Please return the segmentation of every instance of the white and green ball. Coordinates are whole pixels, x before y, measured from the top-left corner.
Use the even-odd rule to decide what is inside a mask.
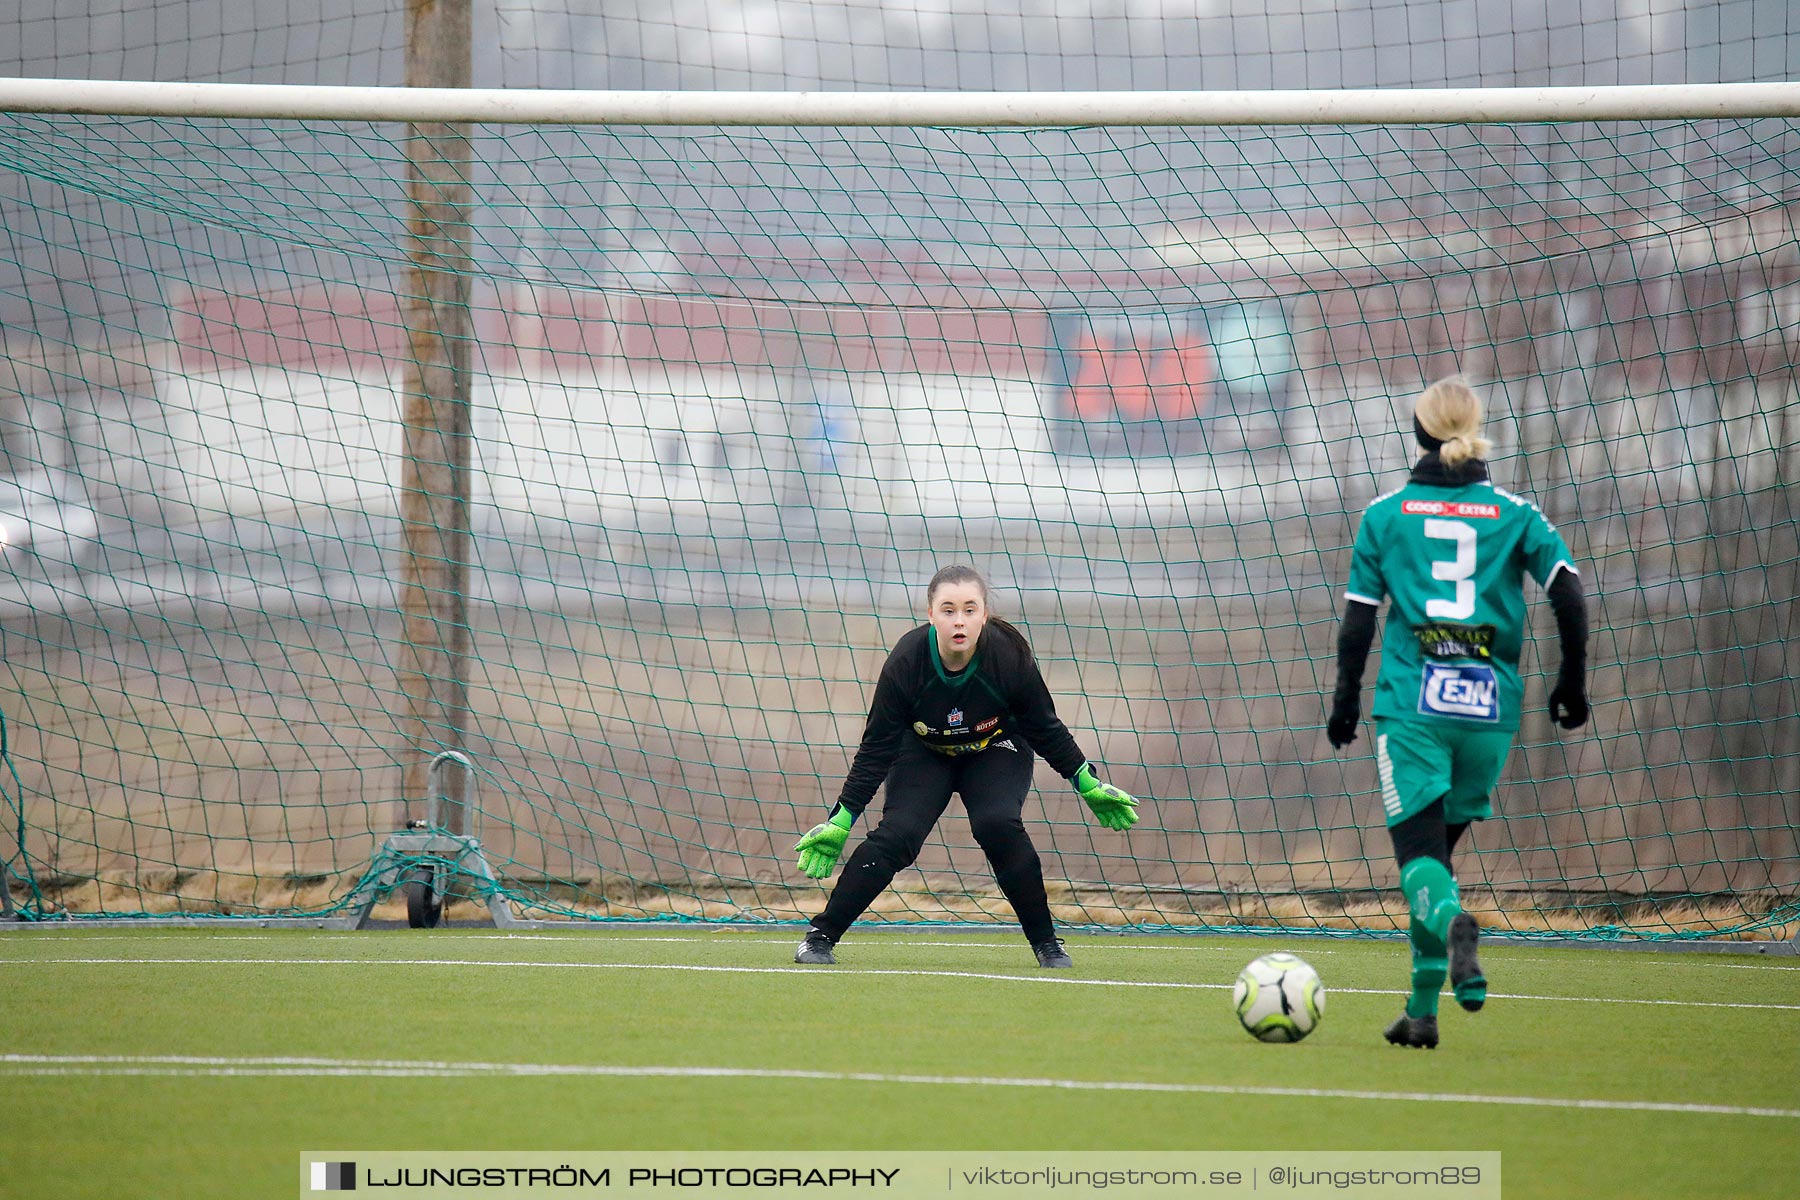
[[[1234,1005],[1238,1019],[1251,1035],[1265,1042],[1297,1042],[1316,1029],[1325,1011],[1325,991],[1317,972],[1307,963],[1292,953],[1274,952],[1255,959],[1240,972],[1234,988]]]

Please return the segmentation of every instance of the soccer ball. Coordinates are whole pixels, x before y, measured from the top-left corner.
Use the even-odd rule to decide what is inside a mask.
[[[1255,959],[1240,972],[1234,988],[1234,1005],[1238,1020],[1251,1035],[1264,1042],[1293,1042],[1301,1040],[1316,1028],[1324,1013],[1325,991],[1317,973],[1309,964],[1289,952],[1274,952]]]

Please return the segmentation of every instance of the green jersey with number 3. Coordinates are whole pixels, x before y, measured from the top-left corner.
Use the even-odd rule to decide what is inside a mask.
[[[1355,543],[1346,599],[1377,605],[1392,600],[1382,639],[1382,658],[1372,715],[1377,719],[1414,720],[1496,731],[1519,729],[1522,691],[1518,668],[1525,626],[1524,573],[1547,587],[1558,570],[1574,570],[1571,554],[1561,536],[1534,503],[1483,480],[1458,486],[1437,486],[1416,482],[1377,498],[1365,512]]]

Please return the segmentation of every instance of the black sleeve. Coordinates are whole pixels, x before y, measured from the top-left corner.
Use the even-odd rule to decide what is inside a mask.
[[[1589,626],[1584,591],[1579,577],[1573,570],[1558,570],[1546,593],[1557,623],[1562,655],[1562,676],[1580,681],[1585,675]]]
[[[837,800],[838,805],[857,815],[863,812],[886,777],[899,752],[900,740],[908,728],[906,699],[897,664],[898,654],[891,654],[878,679],[862,739]]]
[[[1347,599],[1338,636],[1338,669],[1335,695],[1337,699],[1360,697],[1366,661],[1376,633],[1378,607],[1361,601]]]
[[[1010,668],[1008,704],[1012,709],[1019,733],[1044,760],[1065,779],[1072,779],[1087,760],[1068,728],[1057,714],[1052,697],[1032,654],[1021,645]]]

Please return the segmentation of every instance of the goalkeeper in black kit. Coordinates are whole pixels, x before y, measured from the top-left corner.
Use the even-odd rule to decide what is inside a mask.
[[[989,614],[987,582],[971,567],[956,565],[939,570],[927,587],[928,624],[909,631],[896,643],[879,676],[862,740],[830,817],[799,840],[799,870],[815,879],[831,874],[853,826],[885,779],[886,793],[881,820],[848,860],[828,901],[794,955],[798,964],[832,964],[836,942],[900,872],[913,863],[954,792],[961,795],[974,835],[1042,968],[1069,968],[1073,962],[1055,934],[1039,856],[1023,823],[1023,805],[1033,779],[1034,750],[1074,786],[1102,825],[1122,832],[1137,822],[1135,798],[1100,780],[1058,715],[1028,643],[1017,628]]]

